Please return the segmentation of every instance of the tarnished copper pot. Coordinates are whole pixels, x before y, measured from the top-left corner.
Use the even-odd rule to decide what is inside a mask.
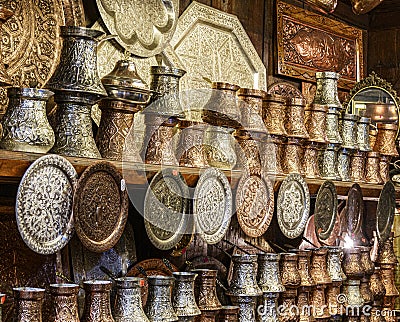
[[[85,302],[84,311],[80,322],[114,322],[111,312],[110,301],[110,292],[113,284],[109,281],[94,280],[92,281],[84,281],[85,298]]]
[[[337,83],[340,77],[340,74],[333,72],[316,72],[315,77],[316,77],[317,87],[313,102],[313,104],[327,105],[330,108],[335,108],[340,111],[342,107],[338,96]]]
[[[318,161],[319,151],[323,145],[319,143],[313,142],[306,142],[305,146],[304,147],[304,152],[302,161],[302,165],[303,175],[307,177],[308,178],[319,178],[321,177],[319,169]]]
[[[241,127],[247,131],[256,132],[260,132],[265,133],[267,129],[264,124],[263,119],[263,98],[265,94],[263,91],[255,89],[245,88],[241,88],[237,91],[237,95],[239,100],[239,105],[241,112]]]
[[[398,124],[390,124],[378,123],[378,133],[375,145],[374,146],[374,151],[378,152],[383,155],[386,155],[396,157],[398,156],[398,152],[397,152],[395,140],[397,135],[398,128]]]
[[[339,111],[335,108],[330,108],[328,109],[327,118],[327,137],[328,143],[335,144],[342,144],[343,141],[340,134],[339,127]]]
[[[238,306],[239,308],[238,321],[241,322],[252,322],[256,321],[256,307],[257,299],[256,297],[242,296],[230,296],[233,305]]]
[[[272,135],[285,136],[287,135],[284,124],[285,118],[285,100],[282,96],[276,95],[267,94],[263,96],[262,116],[268,133]]]
[[[369,132],[371,121],[371,119],[367,117],[360,117],[357,124],[357,146],[358,150],[365,152],[371,151],[371,148],[369,140]]]
[[[310,295],[311,288],[309,287],[302,287],[302,286],[297,289],[298,296],[297,297],[297,307],[299,310],[300,320],[298,321],[303,322],[313,322],[314,320],[313,315],[312,317],[312,312],[310,309],[311,302]]]
[[[45,292],[45,289],[37,288],[22,287],[20,288],[13,288],[13,293],[15,304],[15,313],[14,322],[42,322],[42,305]]]
[[[375,267],[374,263],[372,262],[370,254],[371,248],[366,246],[357,246],[358,249],[360,249],[361,257],[361,266],[365,275],[367,276],[371,276],[373,274]]]
[[[303,173],[302,164],[302,158],[303,152],[302,143],[300,139],[294,138],[289,137],[287,141],[284,145],[283,156],[284,154],[283,163],[283,170],[285,174],[294,173]]]
[[[300,313],[298,310],[294,310],[293,307],[296,307],[297,290],[295,289],[285,289],[287,290],[280,295],[279,304],[280,304],[279,311],[279,321],[284,322],[298,322],[300,319]]]
[[[385,296],[399,296],[399,292],[396,287],[395,282],[395,270],[396,264],[381,264],[380,274],[382,282],[385,288]]]
[[[377,263],[382,264],[397,264],[398,262],[396,254],[394,250],[393,242],[394,238],[394,236],[393,232],[391,232],[389,238],[382,242],[379,242],[379,246],[377,259]]]
[[[194,292],[194,282],[198,274],[191,272],[174,272],[173,275],[175,278],[175,284],[173,289],[172,302],[173,307],[177,316],[180,317],[187,317],[196,316],[202,314],[196,303]]]
[[[114,307],[114,316],[115,322],[147,322],[149,321],[143,310],[142,305],[141,292],[141,288],[144,284],[144,280],[142,278],[132,277],[125,277],[116,279],[116,287],[117,285],[116,297]]]
[[[365,179],[367,183],[379,184],[383,184],[382,177],[381,179],[380,172],[380,154],[377,152],[371,151],[366,154]]]
[[[378,266],[379,267],[375,267],[374,273],[371,275],[369,283],[371,292],[373,297],[374,301],[381,301],[386,293],[386,291],[385,287],[382,282],[381,278],[380,267]]]
[[[329,180],[341,180],[341,178],[338,171],[338,145],[332,144],[328,144],[325,149],[325,150],[321,152],[319,160],[319,166],[322,179],[323,178]]]
[[[381,155],[380,160],[379,167],[380,171],[380,175],[383,183],[385,183],[389,181],[390,180],[389,171],[390,162],[392,158],[393,157],[389,156]]]
[[[310,287],[314,285],[315,284],[311,276],[310,270],[311,264],[311,257],[312,253],[311,250],[304,250],[294,249],[289,251],[298,254],[298,269],[301,279],[300,287]]]
[[[326,130],[326,120],[328,109],[328,105],[312,104],[310,106],[306,107],[305,112],[305,124],[307,131],[309,135],[309,141],[321,143],[327,143]]]
[[[341,148],[339,151],[338,156],[338,172],[340,176],[342,181],[351,181],[350,173],[351,171],[351,152],[349,149],[345,148]]]
[[[288,288],[297,288],[301,283],[301,277],[298,270],[298,255],[293,253],[281,253],[280,268],[281,277],[282,283],[285,287],[287,291]]]
[[[361,279],[364,275],[363,266],[362,268],[361,259],[361,249],[359,248],[344,248],[343,270],[346,275],[348,279],[357,280]]]
[[[261,146],[261,166],[266,174],[270,174],[283,175],[283,171],[282,166],[283,162],[282,153],[284,145],[283,146],[284,137],[271,135]]]
[[[342,139],[343,139],[342,147],[348,149],[356,149],[357,147],[357,123],[359,118],[357,115],[351,114],[344,114],[342,119],[341,128]]]
[[[234,296],[249,296],[249,297],[262,295],[262,292],[257,283],[256,278],[256,269],[257,255],[248,255],[250,254],[242,255],[238,254],[232,256],[233,266],[233,274],[228,291],[226,293],[227,295]]]
[[[279,265],[280,255],[275,253],[259,253],[258,256],[258,260],[257,281],[259,286],[264,293],[268,292],[273,293],[284,292],[285,288],[282,283],[279,269]]]
[[[312,250],[311,265],[311,275],[315,283],[321,285],[328,284],[332,282],[331,278],[329,277],[327,263],[327,258],[328,250],[325,248],[317,248]]]
[[[286,100],[286,115],[285,128],[288,136],[297,138],[304,139],[308,138],[308,134],[305,125],[305,115],[304,110],[307,103],[305,99],[301,98],[294,98],[296,97]]]
[[[278,320],[278,298],[279,294],[277,293],[266,292],[258,299],[257,316],[257,322],[277,322]]]
[[[357,307],[361,307],[364,303],[363,299],[360,292],[360,280],[356,280],[350,279],[349,275],[348,278],[343,284],[342,292],[345,294],[344,301],[345,306]]]
[[[51,292],[53,301],[54,318],[53,322],[79,322],[78,299],[79,285],[73,284],[51,284],[50,287]]]
[[[353,153],[351,158],[350,175],[352,181],[361,183],[365,182],[365,167],[366,161],[365,156],[365,152],[359,151],[357,151]]]
[[[1,121],[3,131],[3,135],[0,141],[0,147],[6,150],[39,153],[46,153],[51,149],[55,141],[54,133],[48,121],[46,113],[46,102],[54,93],[45,89],[29,88],[8,88],[9,103],[6,112]]]
[[[364,303],[364,305],[368,304],[372,304],[373,300],[374,300],[373,295],[370,288],[369,281],[370,277],[369,276],[365,276],[361,279],[360,288],[360,293],[363,299]]]
[[[344,254],[343,252],[343,248],[338,246],[328,246],[324,248],[326,248],[328,252],[327,257],[327,268],[330,279],[331,278],[332,282],[341,282],[345,280],[346,279],[346,275],[344,273],[342,269],[342,263]]]
[[[201,311],[206,311],[219,310],[222,306],[219,300],[217,295],[216,288],[217,270],[201,269],[196,269],[191,271],[199,275],[198,276],[195,281],[195,296],[197,304]]]
[[[337,315],[341,315],[345,312],[344,311],[343,303],[340,303],[340,299],[341,289],[342,282],[332,282],[334,283],[328,285],[326,291],[326,300],[328,308],[330,314],[334,316]]]
[[[223,306],[218,315],[218,322],[238,322],[238,318],[239,308],[238,306]]]

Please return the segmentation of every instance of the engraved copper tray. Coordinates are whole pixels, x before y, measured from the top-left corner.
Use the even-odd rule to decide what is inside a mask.
[[[16,198],[16,218],[19,231],[25,243],[34,251],[41,254],[51,254],[55,253],[64,247],[70,239],[74,231],[74,227],[72,213],[73,194],[77,181],[77,174],[71,163],[63,157],[56,155],[46,155],[36,160],[28,169],[23,176],[19,186]]]
[[[325,181],[321,186],[318,191],[315,206],[314,214],[315,228],[316,234],[321,242],[326,241],[330,237],[336,223],[338,214],[337,205],[337,194],[335,186],[332,181]]]
[[[354,236],[354,235],[358,235],[362,231],[362,227],[364,215],[364,208],[363,197],[361,187],[357,184],[353,184],[348,193],[348,197],[345,209],[344,208],[345,219],[345,223],[347,232]]]
[[[256,175],[252,175],[245,173],[239,181],[236,194],[236,198],[237,218],[240,226],[245,233],[247,235],[251,237],[259,237],[267,231],[272,219],[274,208],[274,192],[272,183],[268,179],[265,180]]]
[[[341,77],[338,83],[338,87],[348,88],[352,88],[357,81],[358,78],[363,77],[363,31],[339,21],[331,19],[323,15],[308,11],[280,0],[277,3],[277,35],[278,53],[277,58],[278,74],[297,78],[308,81],[315,81],[315,72],[320,71],[334,71],[340,73]]]
[[[164,169],[156,174],[151,181],[146,193],[144,203],[144,208],[145,228],[148,236],[153,245],[159,249],[166,250],[171,249],[179,243],[185,233],[191,233],[193,230],[193,222],[188,214],[189,208],[189,189],[183,177],[177,170],[169,169]]]
[[[102,161],[93,164],[86,169],[82,174],[78,182],[76,190],[74,194],[74,217],[76,232],[83,245],[91,251],[100,253],[111,249],[119,240],[123,232],[128,216],[129,201],[124,179],[119,171],[109,162]]]
[[[310,206],[310,196],[307,184],[301,175],[297,174],[289,174],[280,185],[277,201],[277,218],[279,227],[284,236],[293,239],[298,237],[303,234],[309,216]]]
[[[380,242],[384,242],[389,238],[393,225],[396,206],[395,188],[392,182],[388,181],[384,186],[380,194],[377,207],[376,216],[376,229]]]
[[[298,88],[291,84],[286,82],[276,82],[268,87],[267,93],[269,94],[282,96],[289,99],[294,98],[301,98],[305,99],[302,93]]]
[[[196,232],[199,233],[200,237],[209,244],[215,244],[221,241],[229,227],[232,214],[232,191],[228,180],[221,170],[214,168],[207,168],[201,175],[196,185],[194,193],[193,208],[193,212],[196,229]]]

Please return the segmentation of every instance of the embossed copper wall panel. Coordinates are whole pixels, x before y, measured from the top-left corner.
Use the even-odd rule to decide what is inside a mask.
[[[338,84],[341,88],[351,88],[359,77],[363,77],[363,31],[359,29],[316,13],[310,12],[292,5],[286,3],[282,1],[277,1],[277,34],[278,50],[277,61],[278,74],[306,80],[315,80],[315,71],[334,71],[342,74]]]

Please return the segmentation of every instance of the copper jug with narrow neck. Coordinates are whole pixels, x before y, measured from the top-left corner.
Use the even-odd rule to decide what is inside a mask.
[[[112,283],[110,281],[95,280],[91,281],[84,281],[85,298],[85,302],[84,311],[80,322],[116,322],[113,318],[111,313],[110,300],[110,292],[112,287]]]
[[[54,318],[53,322],[79,322],[78,299],[79,285],[73,284],[51,284],[50,288],[53,300]]]
[[[328,250],[325,248],[315,248],[317,249],[312,249],[311,266],[311,275],[313,279],[316,284],[323,285],[331,283],[332,281],[329,275],[328,271],[327,262],[327,258]]]
[[[311,260],[312,252],[309,250],[305,250],[293,249],[289,251],[295,253],[298,255],[298,269],[301,279],[300,287],[310,287],[314,285],[315,285],[315,283],[311,276],[310,267],[311,269]]]
[[[301,283],[301,277],[298,270],[298,255],[293,253],[281,253],[280,270],[282,283],[285,287],[287,291],[288,288],[297,288]]]
[[[216,285],[217,275],[217,270],[203,269],[196,269],[191,271],[199,275],[198,276],[195,281],[195,296],[197,304],[200,310],[205,311],[213,311],[221,309],[222,307],[217,295]]]
[[[14,322],[42,322],[42,307],[45,290],[46,289],[23,287],[19,288],[13,288],[14,300],[16,301],[15,308],[15,315]]]

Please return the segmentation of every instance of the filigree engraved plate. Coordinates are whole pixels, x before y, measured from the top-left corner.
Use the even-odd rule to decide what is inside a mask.
[[[377,207],[376,218],[376,229],[380,242],[386,241],[390,235],[391,230],[393,225],[396,205],[395,187],[391,181],[388,181],[384,186],[380,194],[380,195]]]
[[[135,55],[142,57],[150,57],[160,53],[168,44],[175,30],[178,16],[179,0],[159,0],[137,1],[120,1],[96,0],[99,11],[103,21],[110,34],[118,35],[116,39],[121,46]]]
[[[74,231],[72,213],[73,194],[77,180],[77,174],[74,168],[69,161],[62,157],[57,155],[47,155],[40,158],[33,163],[24,174],[17,192],[16,203],[16,215],[17,225],[22,238],[29,248],[38,253],[43,254],[52,254],[63,248],[69,241]]]
[[[282,96],[288,99],[295,98],[301,98],[305,99],[302,93],[298,88],[291,84],[286,82],[276,82],[268,87],[267,93],[269,94]]]
[[[282,233],[287,237],[293,239],[298,237],[303,233],[309,216],[310,204],[310,197],[308,187],[302,176],[298,174],[290,174],[285,179],[280,186],[277,201],[277,217],[279,226]]]
[[[193,1],[179,18],[175,32],[171,41],[171,45],[184,64],[187,73],[182,79],[180,89],[209,88],[209,83],[204,79],[207,78],[215,82],[220,81],[238,85],[244,88],[256,88],[266,90],[266,68],[237,17],[197,2]]]
[[[256,175],[244,174],[239,183],[236,194],[236,198],[237,216],[240,226],[245,233],[247,235],[251,237],[258,237],[264,234],[270,225],[274,209],[274,192],[272,183],[268,180],[264,180]]]
[[[74,197],[74,216],[76,232],[83,245],[91,251],[99,253],[111,249],[119,240],[123,232],[128,216],[129,201],[122,176],[116,168],[108,162],[103,161],[95,163],[87,168],[82,174],[78,182]]]
[[[148,236],[153,245],[159,249],[164,250],[170,249],[177,245],[182,238],[183,234],[192,232],[191,221],[188,214],[189,207],[188,203],[189,193],[189,189],[180,173],[176,170],[166,169],[157,173],[152,180],[145,196],[144,205],[145,228]]]
[[[197,233],[209,244],[214,244],[219,242],[224,236],[229,226],[232,214],[232,191],[228,180],[222,171],[215,168],[207,168],[201,175],[197,183],[194,193],[194,204],[193,208],[195,225]]]
[[[315,206],[314,216],[315,228],[316,234],[321,241],[327,240],[330,236],[333,230],[336,220],[338,214],[337,211],[337,196],[336,189],[332,181],[325,181],[321,186],[318,191]]]
[[[352,234],[357,235],[361,230],[364,214],[364,210],[363,197],[361,187],[357,184],[353,184],[348,193],[348,197],[345,210],[345,219],[347,226],[347,231]]]

